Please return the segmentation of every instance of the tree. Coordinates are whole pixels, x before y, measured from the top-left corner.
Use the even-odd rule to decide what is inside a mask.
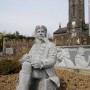
[[[17,31],[15,33],[17,37],[19,35],[19,31]]]

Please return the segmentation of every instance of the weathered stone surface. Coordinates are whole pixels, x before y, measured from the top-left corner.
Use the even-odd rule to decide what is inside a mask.
[[[4,38],[3,44],[4,42],[3,46],[3,50],[4,54],[3,52],[4,56],[3,54],[3,59],[13,59],[18,60],[21,56],[22,58],[23,54],[27,53],[30,49],[34,42],[33,40],[24,40],[26,39],[21,40],[9,39],[6,41],[7,38]],[[6,52],[6,48],[12,48],[13,50],[13,54],[7,54]]]
[[[39,85],[38,90],[56,90],[56,88],[54,84],[49,80],[51,79],[42,79],[39,83]]]

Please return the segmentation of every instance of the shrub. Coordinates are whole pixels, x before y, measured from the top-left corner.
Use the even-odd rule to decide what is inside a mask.
[[[5,75],[13,73],[15,73],[19,72],[19,71],[21,67],[21,66],[17,61],[11,60],[1,60],[0,63],[0,73],[1,75]]]

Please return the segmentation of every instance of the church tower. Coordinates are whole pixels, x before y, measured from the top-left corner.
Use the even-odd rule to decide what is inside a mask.
[[[68,0],[69,2],[69,21],[67,25],[69,31],[71,31],[73,27],[72,24],[74,21],[75,23],[75,31],[80,33],[85,29],[83,28],[85,24],[84,8],[84,0]]]
[[[61,27],[61,25],[60,25],[58,30],[54,32],[54,36],[56,45],[86,45],[90,44],[89,29],[89,25],[85,23],[85,17],[84,13],[85,15],[84,9],[85,11],[84,7],[85,1],[83,0],[68,0],[68,13],[69,11],[68,16],[68,20],[67,27]],[[62,44],[61,41],[64,41]]]

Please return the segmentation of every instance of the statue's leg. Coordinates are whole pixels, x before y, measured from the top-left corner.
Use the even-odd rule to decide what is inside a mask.
[[[32,78],[30,88],[29,90],[38,90],[38,86],[41,79],[36,78]]]
[[[29,62],[25,62],[22,64],[22,68],[19,74],[19,82],[16,88],[16,90],[29,90],[30,81],[31,77],[31,73],[32,69],[31,64]]]

